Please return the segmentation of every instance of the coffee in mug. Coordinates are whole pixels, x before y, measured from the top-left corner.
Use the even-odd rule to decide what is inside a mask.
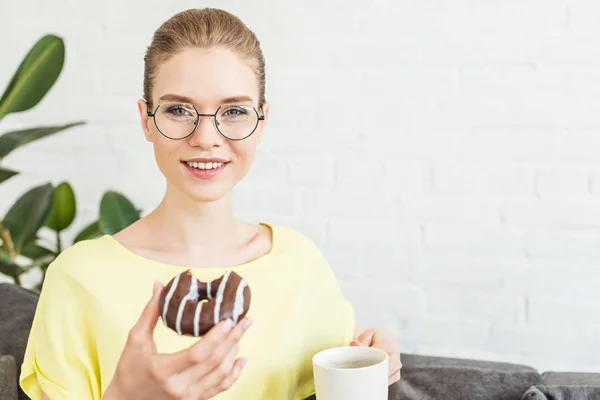
[[[376,348],[353,346],[345,346],[323,350],[313,356],[313,371],[317,400],[388,400],[388,368],[389,358],[386,352]]]

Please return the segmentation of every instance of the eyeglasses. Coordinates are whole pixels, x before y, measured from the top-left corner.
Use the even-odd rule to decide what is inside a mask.
[[[210,116],[214,118],[214,123],[217,130],[223,137],[232,140],[242,140],[253,134],[258,125],[259,121],[264,120],[264,115],[260,116],[254,107],[243,105],[224,105],[219,107],[214,114],[200,114],[192,104],[179,102],[168,102],[158,105],[153,113],[147,111],[148,117],[153,117],[156,127],[162,135],[170,139],[177,140],[186,138],[193,134],[198,125],[200,116]]]

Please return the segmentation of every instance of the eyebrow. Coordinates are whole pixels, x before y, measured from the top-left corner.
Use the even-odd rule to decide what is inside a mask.
[[[249,96],[243,95],[238,96],[233,96],[225,98],[220,100],[219,104],[229,104],[247,102],[253,102],[253,99]],[[172,101],[191,103],[194,103],[193,99],[188,97],[176,94],[166,94],[161,96],[159,100]]]

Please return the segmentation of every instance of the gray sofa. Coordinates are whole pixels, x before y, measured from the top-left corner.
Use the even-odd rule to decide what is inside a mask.
[[[586,373],[568,373],[546,372],[541,374],[531,367],[513,364],[450,358],[430,357],[408,354],[402,354],[403,366],[402,379],[389,388],[389,400],[477,399],[510,400],[543,400],[600,399],[600,374]],[[37,292],[2,282],[0,286],[0,400],[24,400],[29,399],[20,390],[17,383],[28,334],[38,298]],[[309,400],[315,400],[314,396]]]

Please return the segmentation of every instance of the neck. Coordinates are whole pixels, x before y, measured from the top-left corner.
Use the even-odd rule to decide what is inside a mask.
[[[169,185],[161,202],[153,212],[148,215],[149,222],[155,227],[162,240],[168,247],[189,251],[221,248],[235,241],[241,225],[234,217],[233,213],[232,194],[230,193],[217,200],[209,202],[201,202],[190,197],[181,192],[176,188]]]

